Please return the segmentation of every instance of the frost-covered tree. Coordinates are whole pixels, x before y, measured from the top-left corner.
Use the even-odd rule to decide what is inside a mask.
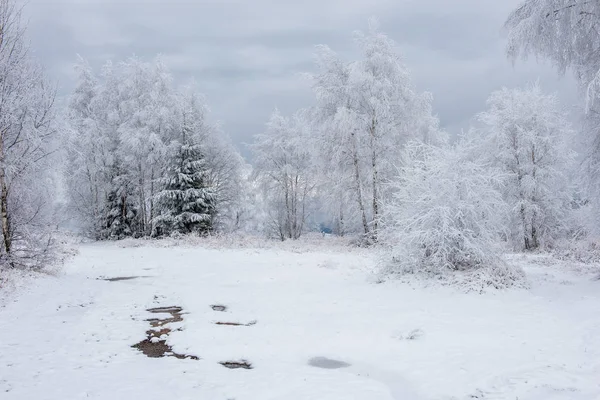
[[[154,218],[158,215],[156,195],[164,186],[162,173],[173,166],[173,157],[179,157],[182,151],[172,149],[181,145],[181,133],[184,129],[182,114],[190,115],[185,124],[193,126],[194,144],[201,147],[205,173],[204,184],[211,187],[214,194],[210,226],[222,230],[234,229],[243,196],[243,183],[240,178],[242,158],[217,125],[208,121],[208,109],[203,99],[193,94],[193,89],[189,88],[179,91],[173,87],[171,75],[159,58],[149,64],[134,57],[117,64],[107,62],[98,78],[83,59],[77,64],[79,79],[68,106],[67,163],[67,175],[69,203],[84,228],[84,232],[96,238],[118,238],[129,235],[136,236],[151,235]],[[126,205],[129,212],[125,214],[136,220],[128,224],[129,228],[110,232],[109,227],[119,226],[106,222],[121,214],[115,210]],[[188,109],[193,96],[196,109],[191,115]],[[115,201],[126,194],[127,201]]]
[[[600,108],[598,98],[600,94],[600,35],[598,34],[600,22],[600,1],[560,0],[526,0],[508,16],[505,26],[509,33],[509,38],[507,50],[510,58],[514,60],[532,55],[549,59],[556,67],[561,74],[571,70],[579,83],[585,96],[586,113],[582,131],[584,154],[582,173],[578,178],[585,190],[582,194],[591,212],[586,219],[595,222],[589,226],[597,235],[600,217],[600,121],[598,117]]]
[[[504,226],[504,202],[498,187],[501,183],[499,170],[473,160],[474,145],[468,140],[464,139],[455,146],[439,147],[417,142],[410,142],[405,149],[401,178],[392,182],[394,194],[386,206],[387,211],[381,241],[391,248],[392,258],[385,272],[391,274],[413,274],[448,282],[457,282],[471,287],[485,285],[490,285],[500,288],[522,283],[523,277],[521,272],[507,266],[499,256],[497,245],[498,237]]]
[[[209,233],[212,229],[213,215],[215,211],[215,195],[213,189],[209,186],[207,176],[207,167],[201,142],[203,133],[203,116],[204,106],[194,94],[184,97],[180,116],[181,120],[180,137],[169,145],[173,153],[170,158],[161,180],[164,186],[155,197],[158,203],[159,214],[154,220],[156,234],[161,235],[175,232],[185,234],[193,233],[200,234]]]
[[[356,33],[356,42],[362,53],[362,58],[352,62],[343,62],[327,46],[320,46],[317,51],[317,65],[320,71],[313,76],[313,89],[317,97],[316,115],[321,125],[316,137],[316,145],[325,168],[330,172],[329,177],[339,183],[333,186],[334,193],[328,198],[334,203],[332,208],[343,208],[346,200],[342,194],[352,191],[355,205],[351,217],[360,221],[362,232],[368,240],[377,240],[378,225],[382,214],[383,199],[389,195],[383,182],[393,178],[396,173],[395,165],[404,144],[411,139],[431,140],[437,131],[437,120],[431,115],[431,95],[416,92],[408,71],[390,38],[378,31],[376,22],[371,20],[368,34]]]
[[[584,85],[591,100],[595,99],[600,83],[600,38],[597,33],[600,17],[600,3],[596,1],[566,0],[524,0],[518,8],[511,13],[505,24],[509,34],[507,51],[512,60],[533,55],[548,58],[554,63],[562,74],[571,69],[580,82]]]
[[[107,183],[104,174],[108,159],[108,145],[99,120],[97,98],[99,89],[97,80],[90,67],[81,57],[75,67],[78,77],[77,85],[70,98],[68,107],[66,112],[67,126],[64,137],[66,158],[66,171],[65,178],[70,209],[75,214],[79,216],[79,223],[86,234],[96,238],[101,237],[104,200]]]
[[[518,248],[535,249],[556,239],[566,231],[572,199],[572,192],[568,182],[568,173],[574,156],[566,143],[573,138],[573,133],[564,113],[560,110],[556,96],[543,94],[538,84],[522,89],[503,89],[493,93],[488,100],[488,110],[478,116],[479,121],[483,123],[486,146],[483,151],[496,166],[502,170],[505,175],[503,182],[503,195],[511,211],[511,227],[513,242]]]
[[[31,57],[25,36],[25,29],[21,21],[21,9],[15,0],[0,0],[0,231],[1,235],[0,260],[4,265],[19,266],[38,266],[44,262],[49,240],[47,235],[49,226],[50,207],[53,191],[48,185],[50,156],[53,151],[52,139],[56,131],[55,118],[53,110],[55,92],[44,76],[43,70]]]
[[[113,177],[111,181],[111,185],[104,202],[104,212],[102,215],[102,229],[100,233],[100,238],[107,239],[120,239],[133,236],[139,234],[139,226],[140,220],[137,206],[134,200],[134,194],[127,174],[123,173],[121,169],[117,163],[112,168]]]
[[[244,214],[247,210],[246,197],[248,188],[247,181],[243,171],[245,162],[243,158],[234,146],[230,139],[218,126],[207,121],[208,109],[203,105],[202,121],[203,128],[198,139],[202,145],[206,170],[206,182],[214,193],[214,211],[211,224],[216,231],[231,232],[240,229],[243,224]]]
[[[282,240],[289,239],[298,239],[306,228],[305,224],[308,212],[308,203],[311,197],[311,193],[316,183],[314,173],[310,150],[306,143],[306,136],[303,131],[306,121],[302,111],[290,118],[283,117],[276,109],[270,117],[265,133],[256,135],[254,143],[251,147],[254,155],[255,163],[254,177],[260,182],[266,201],[268,220],[268,229]]]

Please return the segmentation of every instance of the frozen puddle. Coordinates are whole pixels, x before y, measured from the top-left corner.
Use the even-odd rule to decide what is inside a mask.
[[[309,360],[308,363],[311,366],[319,368],[328,369],[337,369],[346,368],[352,365],[342,361],[331,359],[324,357],[314,357]]]
[[[146,278],[149,276],[122,276],[122,277],[102,278],[101,280],[107,281],[110,282],[115,282],[132,280],[140,278]]]
[[[233,326],[252,326],[256,325],[257,321],[255,320],[254,320],[247,323],[231,322],[227,322],[221,321],[215,322],[216,325]]]
[[[253,369],[252,364],[245,360],[242,360],[238,361],[228,361],[220,362],[220,364],[230,369]]]
[[[171,347],[165,342],[172,329],[165,326],[170,323],[183,321],[182,312],[182,308],[177,306],[165,307],[153,308],[146,310],[152,313],[159,314],[170,314],[170,317],[164,318],[154,318],[146,320],[150,323],[151,329],[146,332],[148,338],[132,346],[140,351],[149,358],[159,358],[167,356],[175,357],[179,359],[188,359],[199,360],[197,356],[174,353]]]

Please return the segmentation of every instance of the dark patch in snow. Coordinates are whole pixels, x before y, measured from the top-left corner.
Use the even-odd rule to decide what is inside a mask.
[[[227,306],[218,304],[214,304],[216,305],[211,305],[212,310],[221,312],[225,312],[227,310]]]
[[[152,328],[162,328],[160,329],[151,329],[146,332],[147,338],[131,347],[141,350],[147,357],[158,358],[168,356],[175,357],[179,359],[186,359],[199,360],[198,356],[174,353],[172,349],[166,342],[166,337],[172,332],[171,328],[165,327],[166,324],[183,321],[182,308],[177,306],[172,306],[168,307],[161,307],[148,309],[147,311],[157,314],[162,313],[170,314],[170,317],[160,319],[158,318],[148,319]]]
[[[167,307],[160,307],[147,309],[147,311],[151,312],[152,313],[168,313],[175,317],[178,315],[180,316],[183,310],[181,307],[175,306],[169,306]]]
[[[228,361],[220,362],[220,364],[230,369],[253,369],[253,368],[252,364],[245,360],[241,360],[239,361]]]
[[[103,278],[98,278],[105,281],[114,282],[124,281],[137,279],[140,278],[148,278],[148,276],[123,276],[123,277]]]
[[[251,326],[256,325],[257,321],[255,320],[253,321],[251,321],[245,324],[236,322],[225,322],[219,321],[215,323],[216,325],[235,326]]]
[[[342,361],[331,359],[324,357],[314,357],[309,360],[308,363],[311,366],[319,368],[328,369],[337,369],[346,368],[352,365]]]

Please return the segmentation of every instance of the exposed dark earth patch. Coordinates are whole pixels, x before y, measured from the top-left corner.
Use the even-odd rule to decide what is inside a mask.
[[[155,318],[147,319],[153,329],[146,331],[147,337],[146,339],[132,346],[142,352],[148,357],[153,358],[159,358],[167,356],[174,357],[181,359],[186,359],[199,360],[198,356],[174,353],[172,349],[166,342],[166,338],[172,330],[164,325],[175,322],[179,322],[183,320],[182,313],[182,308],[177,306],[164,307],[152,308],[146,310],[152,313],[159,314],[170,314],[170,317],[164,318]]]
[[[311,366],[319,368],[328,369],[335,369],[346,368],[352,365],[342,361],[331,359],[324,357],[314,357],[309,360],[308,363]]]
[[[228,361],[220,362],[220,364],[230,369],[253,369],[253,368],[252,364],[245,360],[241,360],[239,361]]]
[[[215,323],[216,325],[235,326],[251,326],[256,325],[257,321],[253,320],[255,321],[251,321],[245,324],[236,322],[225,322],[219,321]]]
[[[218,304],[217,304],[209,306],[215,311],[224,312],[227,310],[227,306]]]
[[[98,278],[98,279],[111,282],[116,282],[123,281],[132,280],[140,278],[148,278],[148,276],[123,276],[123,277],[103,278]]]
[[[152,313],[167,313],[171,315],[171,317],[165,318],[152,318],[147,320],[153,328],[161,327],[169,323],[178,322],[183,321],[182,312],[182,308],[177,306],[171,306],[169,307],[163,307],[153,308],[146,310]]]

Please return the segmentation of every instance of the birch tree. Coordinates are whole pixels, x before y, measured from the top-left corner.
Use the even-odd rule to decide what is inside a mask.
[[[306,137],[303,131],[304,119],[301,113],[294,115],[291,119],[283,116],[276,109],[270,117],[265,133],[255,136],[255,141],[251,148],[254,154],[255,164],[254,176],[260,183],[265,195],[270,231],[282,240],[289,239],[297,239],[304,233],[308,209],[308,203],[316,181],[313,170],[310,150],[303,141]]]
[[[82,227],[85,234],[95,238],[100,238],[100,222],[104,205],[104,196],[107,188],[103,173],[103,169],[108,159],[106,139],[102,132],[97,113],[98,81],[87,62],[80,57],[75,67],[78,77],[77,84],[70,98],[66,113],[67,123],[67,128],[64,133],[64,138],[66,158],[66,168],[68,172],[65,176],[70,211],[79,216],[78,224]]]
[[[600,95],[600,14],[600,3],[596,1],[562,0],[524,0],[510,15],[505,24],[509,36],[507,52],[512,61],[532,55],[550,60],[561,74],[571,71],[580,84],[586,105],[586,112],[583,128],[583,146],[586,150],[584,157],[582,170],[584,174],[578,178],[583,183],[585,200],[590,206],[591,212],[587,219],[596,222],[590,225],[593,231],[598,234],[598,222],[600,218],[600,127],[598,95]]]
[[[368,34],[358,32],[355,36],[356,43],[362,53],[362,58],[352,62],[343,62],[327,46],[319,46],[317,53],[317,65],[320,71],[313,76],[313,86],[318,102],[317,108],[323,123],[317,139],[318,147],[321,151],[321,158],[329,164],[330,169],[339,171],[335,178],[346,177],[342,181],[351,183],[363,235],[370,241],[377,241],[380,220],[382,213],[383,200],[388,194],[382,183],[392,178],[397,171],[395,167],[404,144],[411,139],[431,140],[437,130],[437,120],[431,114],[431,95],[424,93],[418,93],[411,80],[409,72],[398,53],[392,40],[378,30],[376,22],[371,20]]]
[[[504,197],[511,211],[511,228],[513,240],[516,247],[528,250],[550,244],[567,230],[567,225],[572,198],[568,178],[574,155],[567,145],[567,141],[573,137],[573,133],[564,113],[560,110],[556,96],[543,94],[538,84],[522,89],[503,89],[493,93],[488,100],[488,110],[478,116],[483,125],[486,144],[481,154],[488,154],[491,161],[506,174],[503,183]]]
[[[52,149],[52,140],[55,130],[53,109],[55,92],[44,76],[43,70],[32,58],[26,43],[24,26],[21,22],[21,10],[14,0],[0,0],[0,209],[2,244],[0,253],[4,263],[12,266],[29,265],[38,265],[44,261],[45,245],[40,241],[46,225],[44,218],[48,215],[49,189],[43,184],[48,171],[47,166]]]

